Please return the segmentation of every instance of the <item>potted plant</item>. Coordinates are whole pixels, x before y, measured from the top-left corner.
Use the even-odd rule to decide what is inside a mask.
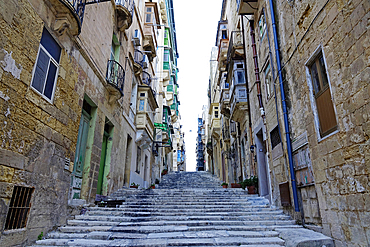
[[[220,185],[224,188],[227,188],[228,187],[228,183],[224,182]]]
[[[130,188],[136,188],[136,190],[139,186],[139,184],[137,184],[133,182],[132,184],[131,182]]]
[[[256,194],[256,189],[258,186],[258,178],[256,176],[252,176],[249,178],[245,179],[242,183],[241,187],[244,189],[247,188],[248,190],[248,194]]]
[[[149,188],[151,189],[155,189],[155,184],[151,184]]]
[[[162,176],[167,174],[168,173],[168,169],[166,168],[162,170],[161,174]]]

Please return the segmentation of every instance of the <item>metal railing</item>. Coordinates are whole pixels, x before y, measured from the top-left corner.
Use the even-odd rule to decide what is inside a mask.
[[[86,0],[60,0],[62,3],[68,6],[73,9],[75,13],[76,13],[80,20],[80,21],[81,26],[83,21],[85,8],[86,2]]]
[[[126,8],[131,14],[132,15],[133,15],[134,7],[134,1],[132,0],[115,0],[116,5],[120,5]]]
[[[142,77],[142,81],[145,85],[150,86],[151,86],[152,78],[150,74],[148,72],[144,71],[143,72]]]
[[[144,53],[141,51],[137,49],[135,49],[134,54],[134,62],[138,64],[142,67],[143,67],[144,60],[145,56],[144,58]]]
[[[113,60],[108,60],[107,69],[106,79],[108,83],[116,88],[120,91],[121,95],[123,95],[123,91],[125,75],[125,72],[123,68],[117,61]]]

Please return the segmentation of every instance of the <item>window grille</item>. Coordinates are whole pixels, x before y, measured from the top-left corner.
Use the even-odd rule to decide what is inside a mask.
[[[277,125],[270,133],[271,142],[272,148],[273,150],[280,142],[281,144],[281,140],[278,127]]]
[[[15,186],[13,192],[8,212],[5,226],[5,230],[17,229],[26,227],[27,220],[29,212],[31,205],[31,200],[34,189],[35,188],[31,188],[19,186]]]

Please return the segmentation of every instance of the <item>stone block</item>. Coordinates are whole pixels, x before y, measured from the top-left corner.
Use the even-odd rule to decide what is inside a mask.
[[[14,186],[15,185],[7,182],[0,182],[0,197],[2,198],[6,198],[10,199],[12,196]],[[1,214],[1,210],[0,212]]]
[[[0,164],[3,165],[19,169],[23,169],[25,164],[28,162],[28,158],[24,157],[23,155],[10,151],[11,150],[0,149]]]
[[[339,224],[333,224],[332,223],[331,228],[332,237],[337,240],[341,240],[341,241],[345,240],[345,238],[342,228],[343,227]]]
[[[0,165],[0,182],[12,182],[13,177],[15,170],[14,168],[9,167],[2,165]]]

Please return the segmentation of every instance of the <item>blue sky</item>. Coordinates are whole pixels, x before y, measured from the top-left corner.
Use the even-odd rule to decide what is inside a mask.
[[[179,97],[181,103],[180,107],[181,121],[185,135],[187,161],[187,171],[194,171],[196,163],[195,149],[196,145],[197,118],[202,115],[202,105],[207,105],[207,90],[208,86],[211,49],[215,44],[218,20],[220,19],[222,0],[173,0],[178,50],[179,54],[178,64],[179,72],[178,76],[180,89]]]

